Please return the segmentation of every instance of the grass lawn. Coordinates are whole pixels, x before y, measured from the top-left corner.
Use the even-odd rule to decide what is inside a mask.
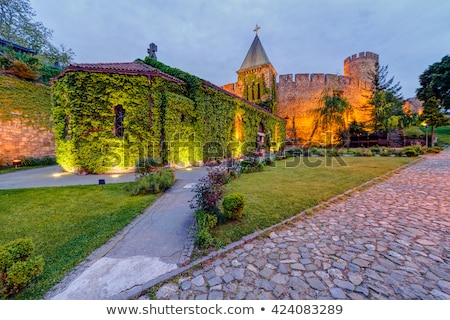
[[[435,128],[435,134],[438,139],[438,143],[441,144],[450,145],[450,126],[442,126],[444,127],[439,127]]]
[[[36,246],[35,252],[43,257],[45,262],[44,271],[35,282],[30,285],[17,299],[40,299],[72,269],[92,252],[112,237],[138,215],[156,199],[157,195],[149,195],[132,197],[127,194],[124,189],[125,184],[109,184],[104,186],[103,190],[98,186],[79,186],[0,190],[0,244],[19,238],[27,237],[32,239]]]
[[[237,240],[243,236],[268,227],[282,221],[337,195],[409,162],[413,158],[399,157],[342,157],[347,165],[343,166],[334,160],[331,166],[308,167],[301,163],[294,167],[289,167],[285,164],[292,164],[293,158],[276,162],[276,167],[266,167],[264,172],[244,174],[227,185],[226,193],[243,193],[246,199],[243,219],[237,222],[220,225],[213,230],[213,237],[221,244],[227,244]],[[325,158],[315,158],[316,161],[325,161]]]

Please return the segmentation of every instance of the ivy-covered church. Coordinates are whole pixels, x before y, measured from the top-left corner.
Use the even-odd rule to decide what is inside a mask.
[[[148,56],[144,61],[125,63],[74,64],[65,69],[59,76],[52,81],[52,99],[57,162],[67,171],[83,173],[101,173],[127,170],[133,168],[139,158],[156,158],[167,164],[181,166],[200,165],[208,161],[232,157],[238,157],[244,154],[270,148],[273,152],[281,148],[285,138],[285,120],[276,116],[270,111],[224,90],[218,86],[182,71],[165,65]]]

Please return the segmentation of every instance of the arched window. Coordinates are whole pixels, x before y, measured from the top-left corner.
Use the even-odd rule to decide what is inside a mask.
[[[115,119],[114,132],[115,136],[122,138],[124,137],[124,122],[125,112],[124,108],[120,105],[119,105],[115,107],[114,111],[115,115]]]
[[[234,127],[235,140],[238,141],[243,141],[243,120],[242,115],[239,114],[235,116]]]

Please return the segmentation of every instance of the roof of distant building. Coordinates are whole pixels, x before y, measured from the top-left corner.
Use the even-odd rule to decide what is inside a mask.
[[[270,62],[258,36],[259,35],[256,35],[244,60],[239,70],[243,70],[248,69],[259,66],[270,64]]]
[[[0,46],[6,47],[10,46],[17,52],[33,54],[33,55],[39,53],[36,51],[31,49],[6,40],[0,38]]]

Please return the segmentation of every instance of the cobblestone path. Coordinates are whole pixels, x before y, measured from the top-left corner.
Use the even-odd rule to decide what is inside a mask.
[[[156,297],[166,299],[389,299],[450,299],[450,149],[438,155],[427,156],[424,160],[383,181],[335,202],[315,212],[313,216],[304,216],[272,231],[267,235],[256,238],[203,264],[199,269],[193,269],[179,278],[178,282],[168,283],[158,290]]]

